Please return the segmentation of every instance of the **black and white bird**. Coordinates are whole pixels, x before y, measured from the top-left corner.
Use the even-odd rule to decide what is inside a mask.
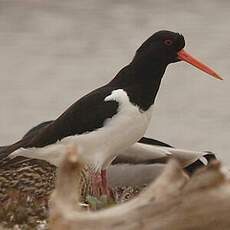
[[[67,146],[72,145],[76,145],[81,158],[85,162],[97,173],[101,173],[104,181],[106,177],[104,171],[116,156],[134,144],[142,138],[150,122],[152,114],[153,106],[164,73],[168,64],[178,62],[182,60],[191,64],[218,79],[222,79],[219,75],[184,51],[185,42],[184,38],[181,34],[168,31],[159,31],[154,34],[143,43],[137,51],[132,61],[127,65],[108,83],[84,96],[67,109],[64,113],[55,120],[42,127],[36,135],[28,134],[18,142],[4,148],[0,156],[2,159],[6,157],[13,158],[20,156],[45,160],[57,166],[58,166],[63,157]],[[172,150],[166,147],[162,148],[158,146],[155,151],[160,155],[166,154]]]

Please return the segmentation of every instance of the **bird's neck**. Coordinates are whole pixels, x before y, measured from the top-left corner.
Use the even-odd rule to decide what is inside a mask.
[[[160,86],[161,80],[166,69],[167,65],[159,62],[148,62],[134,59],[131,63],[123,68],[115,77],[109,84],[112,88],[121,88],[125,90],[129,97],[131,102],[136,105],[142,110],[144,111],[148,110],[150,106],[154,103],[156,96]]]

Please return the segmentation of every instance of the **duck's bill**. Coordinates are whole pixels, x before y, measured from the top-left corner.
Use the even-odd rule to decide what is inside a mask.
[[[183,49],[181,50],[177,53],[178,55],[178,59],[186,62],[194,66],[210,75],[220,80],[223,80],[223,78],[218,75],[220,74],[218,74],[213,70],[209,67],[198,60],[191,55]]]

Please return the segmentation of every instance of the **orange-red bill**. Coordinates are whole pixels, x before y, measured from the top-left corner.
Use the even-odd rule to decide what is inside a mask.
[[[194,66],[203,71],[216,78],[220,80],[223,80],[223,78],[218,75],[220,74],[218,74],[213,70],[209,67],[198,60],[190,55],[190,54],[183,49],[177,53],[178,55],[178,59],[182,60]]]

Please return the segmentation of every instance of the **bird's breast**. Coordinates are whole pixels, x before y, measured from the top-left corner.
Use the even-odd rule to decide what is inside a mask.
[[[128,146],[129,145],[135,143],[138,139],[142,137],[146,130],[148,126],[151,119],[152,112],[152,108],[146,111],[141,111],[138,106],[131,103],[127,94],[123,89],[119,89],[112,92],[109,96],[105,98],[105,101],[113,100],[119,103],[118,111],[116,115],[115,115],[110,119],[106,120],[102,129],[109,134],[110,142],[114,142],[114,149],[115,145],[121,147],[126,147],[126,142]]]
[[[127,94],[123,89],[119,89],[114,91],[110,95],[105,98],[105,102],[114,100],[118,102],[119,104],[117,113],[111,118],[105,120],[103,127],[96,130],[92,132],[82,135],[78,136],[78,142],[81,146],[84,153],[84,157],[89,159],[86,161],[99,162],[95,164],[102,164],[104,168],[117,155],[123,150],[127,148],[133,144],[141,138],[144,134],[148,126],[151,119],[152,111],[152,106],[146,111],[141,111],[138,106],[131,103]]]

